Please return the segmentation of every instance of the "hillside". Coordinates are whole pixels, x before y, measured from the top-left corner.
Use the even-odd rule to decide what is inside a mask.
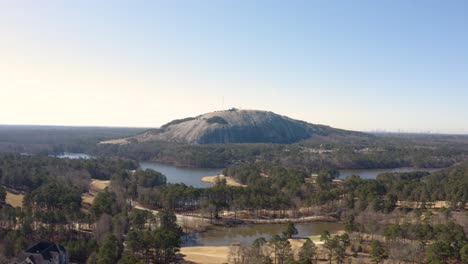
[[[175,120],[164,125],[159,129],[150,130],[132,137],[118,140],[104,141],[105,144],[123,144],[131,142],[161,141],[187,143],[194,144],[216,144],[239,143],[280,143],[284,144],[296,142],[316,136],[335,136],[358,135],[364,136],[365,134],[357,132],[336,129],[328,126],[312,124],[302,121],[297,120],[271,112],[255,110],[244,110],[232,109],[230,110],[213,112],[193,117]]]

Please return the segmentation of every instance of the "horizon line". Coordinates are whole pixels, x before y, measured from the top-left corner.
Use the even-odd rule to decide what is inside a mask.
[[[119,125],[115,126],[109,125],[110,126],[102,125],[66,125],[44,124],[1,124],[0,122],[0,127],[39,127],[74,128],[117,128],[140,129],[157,129],[162,127],[160,126],[125,126]],[[371,134],[382,134],[405,135],[426,135],[449,136],[468,136],[468,133],[460,133],[438,132],[433,132],[429,131],[425,132],[411,131],[394,131],[388,130],[390,131],[368,130],[350,130],[352,131],[361,132]]]

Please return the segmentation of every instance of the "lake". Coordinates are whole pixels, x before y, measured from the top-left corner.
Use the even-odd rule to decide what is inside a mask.
[[[219,168],[184,168],[160,163],[152,162],[140,162],[139,164],[141,169],[152,169],[160,172],[164,174],[167,178],[167,183],[184,183],[187,185],[191,185],[195,187],[204,188],[211,187],[213,184],[202,182],[200,179],[205,176],[211,176],[221,174],[223,169]],[[95,157],[87,154],[81,153],[68,153],[66,152],[61,154],[54,156],[59,158],[80,159],[90,159]]]
[[[152,169],[160,172],[166,175],[168,183],[184,183],[187,185],[191,185],[195,187],[206,188],[212,186],[210,183],[201,182],[200,178],[204,176],[213,176],[222,173],[222,169],[193,168],[183,168],[170,165],[152,162],[140,162],[140,167],[143,169]],[[396,168],[394,169],[376,169],[354,170],[339,170],[340,178],[345,178],[351,175],[359,175],[363,178],[368,179],[375,179],[379,174],[391,172],[401,172],[424,171],[434,172],[440,169],[424,168],[425,169],[412,168]]]
[[[215,226],[204,232],[191,235],[184,237],[183,246],[228,246],[234,243],[239,243],[243,245],[251,245],[255,239],[262,237],[268,240],[273,236],[277,234],[280,235],[286,228],[287,224],[250,224],[246,225],[240,225],[229,227],[223,227]],[[343,225],[339,223],[327,222],[311,222],[307,223],[299,223],[295,224],[299,234],[294,237],[303,237],[316,235],[320,235],[325,231],[333,233],[344,229]]]
[[[205,188],[212,186],[210,183],[201,182],[200,177],[217,175],[222,173],[223,168],[188,168],[178,167],[171,165],[153,162],[140,162],[140,167],[143,169],[152,169],[161,172],[167,177],[167,182],[172,183],[183,183],[194,186],[194,187]],[[403,172],[424,171],[433,172],[441,169],[427,168],[416,168],[404,167],[406,168],[382,169],[371,169],[355,170],[347,169],[339,171],[340,175],[339,177],[343,179],[351,175],[359,175],[365,179],[375,179],[379,174],[393,172]],[[81,153],[64,153],[56,156],[60,158],[81,159],[89,159],[94,157],[90,155]]]

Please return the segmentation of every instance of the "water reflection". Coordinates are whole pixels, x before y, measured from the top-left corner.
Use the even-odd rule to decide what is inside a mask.
[[[140,162],[140,167],[143,169],[152,169],[160,172],[166,175],[168,183],[184,183],[195,187],[204,188],[211,187],[213,184],[202,182],[200,179],[204,176],[211,176],[219,174],[222,172],[222,169],[202,168],[183,168],[177,167],[170,165],[158,163],[150,162]]]
[[[183,246],[223,246],[230,245],[233,243],[239,243],[243,245],[251,245],[256,238],[263,237],[269,239],[276,234],[280,234],[286,229],[286,224],[259,224],[253,225],[240,225],[232,227],[214,227],[205,232],[192,235],[186,237]],[[327,222],[311,222],[309,223],[298,223],[296,226],[298,233],[297,237],[302,237],[322,234],[326,230],[332,233],[343,230],[343,225],[339,223]]]

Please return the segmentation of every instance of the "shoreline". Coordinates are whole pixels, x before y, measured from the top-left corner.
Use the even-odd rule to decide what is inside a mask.
[[[335,170],[342,171],[355,171],[357,172],[362,171],[393,170],[400,170],[407,171],[405,170],[420,171],[426,171],[431,172],[440,170],[445,169],[454,165],[456,165],[460,162],[457,162],[451,165],[440,167],[432,166],[428,168],[411,166],[393,167],[394,166],[384,167],[380,167],[376,168],[372,167],[371,168],[365,167],[343,167],[337,166]],[[151,159],[145,159],[141,160],[135,160],[138,162],[158,163],[159,164],[171,166],[178,168],[199,169],[221,169],[225,168],[229,166],[235,165],[235,163],[226,163],[222,165],[216,166],[208,166],[204,167],[195,165],[192,163],[187,163],[176,161],[171,160]]]

